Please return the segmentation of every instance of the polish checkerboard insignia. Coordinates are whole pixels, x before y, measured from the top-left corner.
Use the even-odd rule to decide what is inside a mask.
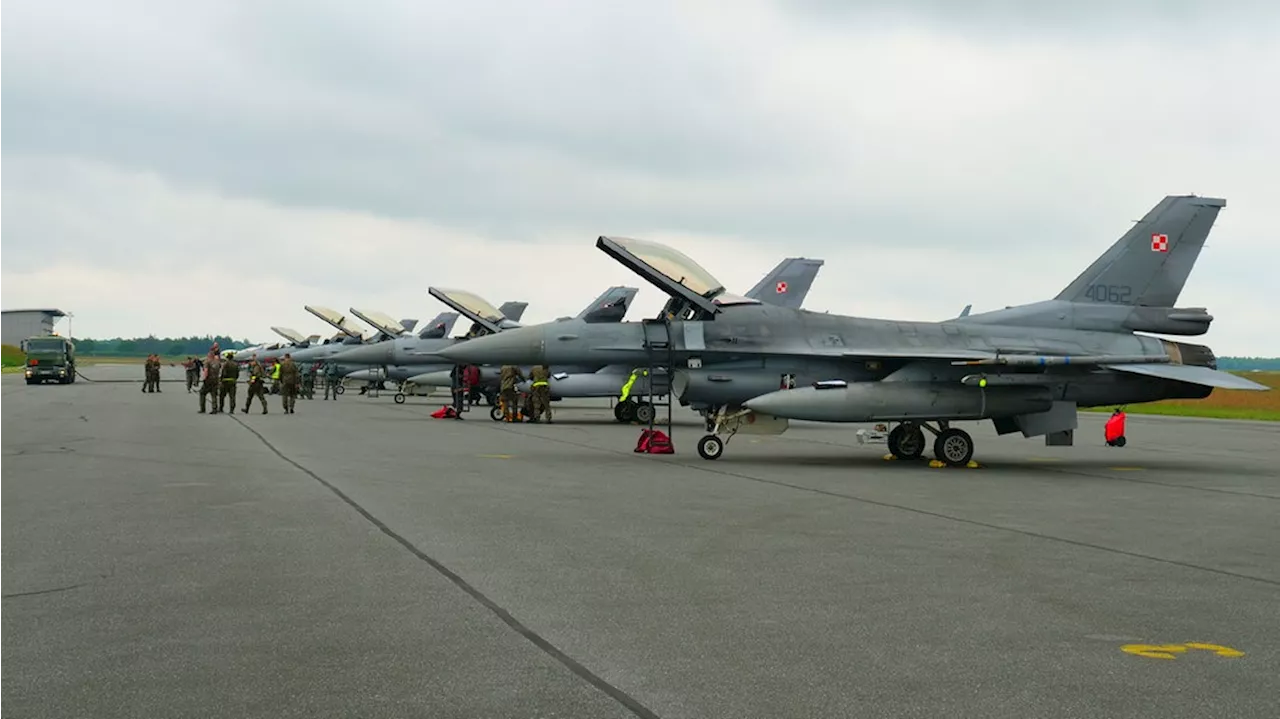
[[[1152,234],[1151,239],[1151,250],[1155,252],[1168,252],[1168,238],[1167,234]]]
[[[780,294],[787,292],[787,284],[785,281],[781,281],[776,284],[776,292]]]

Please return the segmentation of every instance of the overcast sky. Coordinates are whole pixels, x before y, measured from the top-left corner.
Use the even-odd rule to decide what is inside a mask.
[[[1280,210],[1280,2],[1047,2],[1035,11],[1014,0],[979,3],[830,0],[607,3],[596,0],[483,1],[150,0],[7,0],[3,7],[3,306],[52,306],[74,312],[76,336],[223,334],[268,341],[272,324],[331,335],[302,305],[367,308],[424,320],[444,309],[425,292],[429,285],[468,288],[493,301],[528,300],[527,323],[575,313],[609,283],[642,287],[632,319],[656,312],[664,297],[593,247],[600,233],[667,241],[697,259],[731,289],[742,293],[783,256],[825,258],[807,306],[845,314],[927,320],[1052,297],[1164,195],[1195,193],[1229,200],[1178,304],[1208,307],[1217,319],[1204,341],[1219,354],[1280,355],[1278,214]]]

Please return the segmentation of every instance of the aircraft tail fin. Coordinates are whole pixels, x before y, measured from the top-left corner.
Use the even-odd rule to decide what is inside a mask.
[[[794,309],[800,309],[819,271],[824,264],[824,260],[803,258],[786,258],[760,280],[745,296],[769,304]]]
[[[403,329],[407,332],[413,332],[418,322],[418,319],[401,319],[400,322]]]
[[[498,308],[502,315],[513,322],[519,322],[528,304],[527,302],[514,301],[510,301],[505,303]]]
[[[1219,213],[1226,203],[1225,199],[1191,196],[1167,196],[1136,223],[1107,251],[1096,260],[1054,299],[1078,303],[1100,303],[1131,306],[1174,307]]]
[[[455,323],[459,316],[457,312],[442,312],[430,321],[424,323],[418,334],[418,338],[427,339],[443,338],[449,336]]]
[[[622,286],[615,286],[607,289],[583,309],[575,318],[593,322],[621,322],[625,316],[633,299],[638,293],[638,288]]]

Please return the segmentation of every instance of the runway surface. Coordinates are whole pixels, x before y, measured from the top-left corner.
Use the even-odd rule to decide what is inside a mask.
[[[297,415],[285,416],[272,396],[269,414],[201,415],[181,384],[166,382],[160,395],[141,394],[139,381],[28,387],[8,374],[3,383],[3,706],[12,716],[35,717],[793,717],[1266,717],[1280,714],[1280,424],[1130,416],[1127,448],[1101,446],[1101,415],[1083,415],[1075,448],[1053,448],[971,423],[981,469],[930,469],[925,462],[884,462],[884,445],[858,445],[853,426],[802,425],[777,438],[737,437],[718,461],[701,460],[693,449],[701,430],[691,412],[674,432],[675,456],[635,455],[638,427],[616,425],[603,402],[558,402],[555,425],[505,425],[472,411],[464,422],[429,418],[442,400],[367,398],[350,391],[337,402],[299,400]],[[141,367],[84,367],[93,379],[140,379]]]

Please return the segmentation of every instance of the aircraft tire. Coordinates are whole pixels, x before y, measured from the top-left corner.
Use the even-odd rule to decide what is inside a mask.
[[[949,466],[956,467],[966,466],[974,454],[974,444],[970,435],[962,430],[954,428],[949,428],[939,433],[934,444],[934,452],[936,459]]]
[[[644,402],[637,405],[634,412],[636,422],[643,424],[647,424],[652,421],[655,415],[655,409],[649,402]]]
[[[339,383],[333,390],[335,394],[340,395],[345,393],[345,387]]]
[[[629,401],[618,404],[618,415],[622,423],[629,423],[635,420],[636,416],[636,403]]]
[[[490,419],[496,422],[501,422],[503,419],[503,413],[501,408],[496,404],[492,406],[489,412]]]
[[[619,403],[614,406],[613,411],[614,416],[616,421],[620,423],[625,422],[623,418],[622,412],[623,408],[623,403]]]
[[[403,404],[406,400],[406,395],[402,392],[398,392],[394,395],[393,399],[396,404]]]
[[[724,443],[717,435],[709,434],[702,437],[697,444],[697,452],[703,459],[710,460],[718,459],[723,454],[724,448]]]
[[[887,442],[889,451],[895,458],[911,460],[918,459],[923,455],[926,445],[923,431],[918,427],[912,426],[909,431],[906,425],[899,425],[889,432]]]

